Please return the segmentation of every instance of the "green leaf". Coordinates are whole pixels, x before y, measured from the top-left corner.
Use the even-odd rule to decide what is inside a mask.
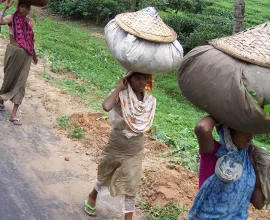
[[[253,97],[253,99],[256,94],[256,92],[250,90],[249,93],[249,94]]]
[[[266,104],[268,105],[264,105],[264,112],[268,115],[270,115],[270,104]]]

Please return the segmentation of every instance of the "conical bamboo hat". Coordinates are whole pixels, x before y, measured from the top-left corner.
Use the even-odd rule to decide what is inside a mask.
[[[234,35],[217,39],[215,39],[208,42],[212,45],[216,48],[232,56],[245,61],[261,66],[270,68],[270,22],[269,22],[253,27]]]
[[[132,12],[120,14],[115,17],[116,22],[121,28],[127,32],[132,34],[138,37],[149,41],[165,43],[170,43],[175,41],[177,37],[176,32],[171,28],[165,24],[159,16],[155,8],[149,7],[142,10],[136,12]]]

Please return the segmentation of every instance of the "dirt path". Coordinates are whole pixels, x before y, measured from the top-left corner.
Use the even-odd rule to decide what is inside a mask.
[[[8,216],[4,219],[36,219],[40,220],[47,219],[89,219],[82,211],[82,204],[93,184],[96,174],[98,158],[107,140],[110,127],[107,121],[97,119],[102,115],[90,109],[81,101],[53,86],[51,82],[41,77],[39,72],[45,72],[52,77],[60,77],[50,71],[42,61],[36,66],[32,66],[27,85],[26,97],[21,108],[21,118],[24,123],[23,127],[15,127],[7,120],[11,109],[11,103],[7,103],[7,111],[0,114],[0,121],[2,125],[0,129],[0,145],[2,149],[0,167],[2,178],[0,178],[0,189],[6,192],[0,199],[0,204],[11,204],[2,206],[0,210],[0,216]],[[150,205],[168,205],[171,201],[175,201],[181,205],[184,205],[186,210],[183,215],[179,216],[179,219],[186,219],[187,212],[190,207],[198,189],[198,180],[197,175],[178,165],[174,165],[170,163],[171,158],[162,158],[157,155],[161,152],[168,150],[166,146],[149,138],[146,140],[145,159],[143,165],[144,172],[139,192],[139,196],[143,197]],[[74,140],[67,137],[66,132],[55,128],[56,118],[63,115],[71,115],[72,119],[76,120],[81,128],[85,131],[85,138],[78,140]],[[265,211],[256,212],[252,210],[250,219],[270,219],[269,212]],[[7,42],[0,38],[0,63],[3,64],[3,57]],[[95,219],[111,219],[101,215]],[[134,219],[142,219],[140,214]],[[65,161],[65,157],[69,157],[69,161]]]

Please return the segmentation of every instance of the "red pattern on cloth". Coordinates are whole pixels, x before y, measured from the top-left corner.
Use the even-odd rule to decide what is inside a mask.
[[[16,42],[23,48],[24,48],[29,55],[33,55],[35,54],[34,43],[34,33],[32,28],[29,24],[26,17],[22,15],[17,11],[16,11],[13,16],[13,20],[12,24],[13,30],[13,36]]]

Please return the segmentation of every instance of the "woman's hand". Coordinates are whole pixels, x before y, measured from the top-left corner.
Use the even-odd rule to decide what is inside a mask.
[[[6,3],[5,8],[7,9],[11,7],[13,3],[13,1],[9,0],[7,0]]]
[[[265,205],[265,199],[261,188],[261,184],[259,178],[259,176],[256,170],[255,169],[256,179],[255,188],[252,195],[251,202],[254,207],[259,210],[261,210]]]
[[[118,91],[122,91],[126,89],[127,89],[127,78],[121,78],[119,81],[117,88],[120,90]]]
[[[114,106],[119,95],[119,92],[124,90],[127,89],[127,79],[125,78],[121,78],[119,81],[119,82],[116,88],[107,98],[103,103],[103,109],[107,112],[109,112]]]
[[[38,61],[38,59],[36,55],[34,55],[33,58],[34,64],[37,65]]]

